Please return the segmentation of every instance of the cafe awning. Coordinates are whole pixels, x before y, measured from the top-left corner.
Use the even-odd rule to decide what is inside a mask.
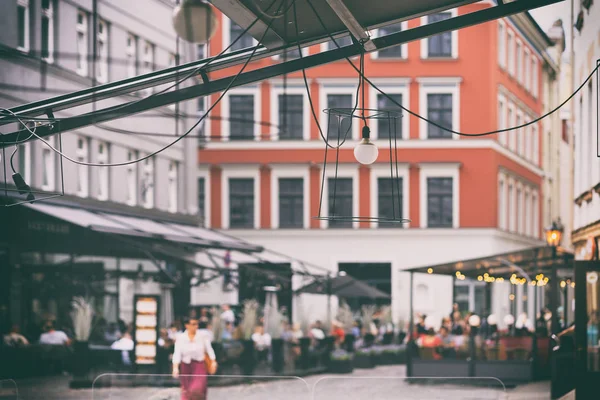
[[[318,280],[307,285],[301,288],[296,291],[297,294],[305,293],[318,294],[326,294],[335,295],[339,297],[352,298],[357,298],[364,297],[373,299],[382,298],[390,299],[388,294],[368,284],[347,275],[332,277],[329,283],[327,280]],[[329,284],[331,290],[329,291]]]
[[[560,276],[567,276],[572,274],[573,253],[561,247],[540,246],[522,250],[498,254],[489,256],[434,265],[424,266],[405,270],[409,272],[446,275],[451,276],[463,276],[467,278],[478,279],[486,274],[495,278],[509,279],[514,274],[522,278],[524,273],[532,279],[539,274],[550,275],[553,267],[556,267]]]

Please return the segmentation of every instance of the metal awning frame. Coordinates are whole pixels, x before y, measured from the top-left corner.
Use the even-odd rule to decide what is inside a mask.
[[[279,76],[356,56],[364,52],[377,51],[442,33],[464,28],[559,2],[564,0],[528,0],[496,5],[482,10],[372,39],[375,49],[368,50],[358,43],[345,47],[330,50],[246,72],[209,81],[145,98],[72,117],[60,118],[61,124],[48,124],[39,126],[35,133],[42,137],[47,137],[55,134],[125,117],[152,109],[220,92],[229,87],[237,87],[254,83]],[[114,82],[56,97],[15,107],[9,110],[21,118],[35,117],[138,91],[147,88],[178,81],[187,75],[201,75],[206,77],[208,73],[244,64],[255,48],[248,48],[221,56],[217,61],[213,58],[201,60],[119,81]],[[286,51],[297,50],[297,44],[288,44],[277,49],[269,50],[263,47],[255,51],[253,59],[257,60],[281,54]],[[9,146],[18,141],[19,135],[29,137],[23,129],[0,136],[0,148]],[[328,36],[303,43],[300,46],[305,47],[329,40]],[[0,126],[16,122],[12,116],[1,116]]]

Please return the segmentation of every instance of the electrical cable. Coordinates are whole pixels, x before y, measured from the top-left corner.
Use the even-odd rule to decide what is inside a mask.
[[[186,132],[170,143],[160,149],[145,156],[139,159],[118,163],[105,164],[82,162],[68,156],[55,148],[45,140],[30,129],[23,121],[23,119],[10,110],[3,108],[0,109],[13,115],[21,124],[27,130],[34,136],[48,146],[51,150],[70,161],[76,164],[88,166],[107,167],[125,166],[141,162],[154,156],[166,150],[174,145],[191,133],[204,119],[220,101],[230,89],[249,64],[269,30],[275,20],[272,20],[268,25],[259,42],[253,49],[251,54],[241,68],[221,94],[214,104],[210,106],[203,116]],[[282,2],[277,10],[280,10],[283,4]],[[291,4],[295,4],[295,0],[293,0]]]
[[[443,130],[460,136],[469,136],[476,137],[487,136],[499,133],[507,132],[523,128],[534,124],[554,113],[564,106],[567,103],[578,93],[593,76],[593,75],[600,67],[600,63],[596,66],[580,86],[565,100],[559,105],[553,109],[537,118],[524,124],[513,127],[480,133],[464,133],[456,131],[440,125],[403,106],[377,86],[365,76],[364,79],[367,83],[394,104],[413,116],[418,118]],[[310,0],[306,0],[322,27],[326,32],[328,36],[334,43],[339,50],[341,47],[335,40],[331,33],[326,26]],[[345,57],[348,63],[360,74],[360,72],[349,58]]]

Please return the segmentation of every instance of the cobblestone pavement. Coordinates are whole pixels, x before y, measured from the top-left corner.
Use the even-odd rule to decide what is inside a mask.
[[[505,391],[482,380],[478,381],[476,385],[469,384],[464,380],[458,379],[451,384],[435,384],[430,381],[409,383],[402,379],[405,375],[405,366],[393,366],[391,367],[380,367],[370,370],[356,370],[352,375],[318,375],[305,378],[291,378],[276,380],[266,378],[257,383],[225,387],[210,387],[208,396],[210,400],[263,400],[267,399],[300,400],[417,400],[452,399],[481,400],[523,400],[550,399],[549,382],[542,382],[519,386]],[[179,399],[179,388],[133,387],[114,387],[95,390],[90,389],[72,390],[68,388],[69,377],[58,377],[41,380],[25,380],[17,382],[19,392],[18,397],[0,394],[0,400],[115,400],[119,399],[136,400],[172,400]],[[142,383],[138,378],[137,383]]]

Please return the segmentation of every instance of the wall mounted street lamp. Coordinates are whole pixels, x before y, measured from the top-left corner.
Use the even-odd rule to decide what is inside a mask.
[[[563,226],[559,218],[558,221],[553,221],[551,225],[546,230],[546,241],[548,245],[553,247],[557,247],[561,244],[562,237],[564,230]]]

